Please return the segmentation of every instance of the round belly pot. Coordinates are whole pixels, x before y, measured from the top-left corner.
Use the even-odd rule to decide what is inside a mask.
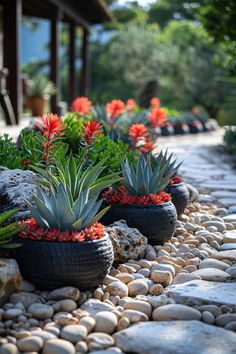
[[[112,265],[114,257],[112,244],[108,234],[102,238],[97,240],[80,242],[60,242],[31,240],[18,237],[17,241],[23,245],[15,251],[15,257],[18,263],[22,276],[33,283],[39,288],[49,290],[66,286],[74,286],[82,290],[87,290],[97,287],[103,280],[108,273]]]
[[[189,132],[192,134],[196,134],[202,132],[203,132],[203,127],[201,122],[197,122],[197,124],[191,123],[188,124],[189,128]]]
[[[162,244],[173,236],[176,228],[177,215],[175,207],[171,201],[158,205],[130,205],[112,204],[110,209],[108,211],[103,217],[101,221],[104,225],[109,225],[117,221],[122,219],[126,221],[129,227],[133,227],[138,229],[142,234],[148,238],[148,243],[155,245]]]
[[[190,196],[186,184],[183,182],[175,184],[171,185],[168,185],[165,189],[166,192],[170,194],[171,194],[173,204],[174,204],[177,211],[178,216],[180,216],[184,211],[188,204]]]
[[[174,127],[174,133],[177,135],[181,135],[188,134],[189,132],[189,128],[187,124],[176,124]]]
[[[161,127],[161,135],[164,136],[169,136],[174,134],[174,128],[171,126],[165,126]]]

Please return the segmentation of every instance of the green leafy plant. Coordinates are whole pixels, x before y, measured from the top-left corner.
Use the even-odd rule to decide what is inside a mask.
[[[121,162],[123,178],[123,184],[125,188],[130,195],[138,196],[142,196],[146,195],[155,194],[162,192],[169,182],[173,173],[173,171],[168,162],[165,163],[160,157],[155,159],[151,154],[147,154],[146,156],[140,155],[136,163],[133,165],[128,162],[128,160]]]
[[[18,209],[13,209],[13,210],[5,212],[0,215],[0,249],[10,249],[19,247],[21,244],[13,242],[12,236],[22,231],[24,227],[23,226],[19,226],[17,221],[5,225],[9,219],[10,218],[18,212]]]
[[[171,179],[174,175],[176,175],[179,168],[182,164],[182,160],[179,164],[177,161],[177,159],[173,159],[173,153],[172,153],[168,155],[168,150],[166,150],[164,154],[162,151],[161,151],[158,156],[151,159],[152,163],[152,165],[154,168],[158,165],[160,164],[161,166],[161,168],[166,168],[165,175],[171,175]]]
[[[0,136],[0,166],[2,166],[6,167],[10,169],[22,168],[22,161],[24,158],[23,154],[18,150],[17,146],[13,140],[9,135],[5,134],[2,136]]]
[[[236,154],[236,126],[227,126],[225,132],[224,137],[224,141],[227,149],[230,153],[235,154]]]
[[[56,89],[54,83],[46,78],[45,76],[41,75],[36,77],[31,81],[31,84],[29,92],[29,96],[33,97],[50,96],[54,95],[56,93]]]
[[[53,178],[49,188],[49,195],[41,187],[38,191],[38,195],[34,196],[35,202],[33,206],[30,202],[26,202],[33,217],[40,226],[51,230],[55,229],[63,231],[68,230],[82,230],[92,225],[100,219],[104,215],[108,208],[103,209],[99,211],[103,200],[96,201],[102,189],[106,188],[111,185],[112,179],[108,175],[107,178],[99,179],[98,178],[102,170],[103,161],[96,165],[83,170],[83,164],[76,164],[75,159],[71,157],[67,165],[62,164],[58,167],[59,177]]]

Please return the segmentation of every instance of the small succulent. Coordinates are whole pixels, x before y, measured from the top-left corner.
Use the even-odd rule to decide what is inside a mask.
[[[140,155],[137,160],[136,165],[131,165],[127,160],[121,162],[123,178],[123,184],[126,189],[130,195],[135,195],[137,196],[153,194],[157,194],[163,191],[168,184],[173,174],[173,170],[170,166],[169,162],[164,163],[163,159],[159,158],[154,158],[151,153],[146,156]]]
[[[18,209],[13,209],[13,210],[5,212],[0,215],[0,226],[1,224],[0,231],[0,249],[10,249],[18,247],[22,245],[17,243],[13,242],[12,241],[12,236],[22,231],[24,227],[23,226],[19,226],[17,221],[15,222],[9,223],[5,225],[9,219],[10,218],[18,212]],[[4,225],[4,226],[1,225],[5,224]]]

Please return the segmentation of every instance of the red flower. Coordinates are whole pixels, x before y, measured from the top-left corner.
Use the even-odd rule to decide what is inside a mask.
[[[92,110],[93,106],[92,107],[92,102],[86,97],[77,97],[72,103],[71,110],[74,112],[86,115]]]
[[[151,123],[154,128],[164,126],[166,125],[168,118],[166,112],[163,108],[161,108],[155,107],[157,108],[152,108],[154,109],[150,112],[149,119]]]
[[[144,145],[139,148],[139,151],[143,153],[152,152],[155,148],[155,143],[151,140],[147,140]]]
[[[127,191],[124,186],[120,186],[118,190],[114,190],[113,188],[110,188],[103,193],[103,196],[109,204],[116,204],[114,203],[124,204],[135,205],[133,204],[139,205],[162,204],[166,202],[171,200],[171,195],[165,192],[161,192],[157,194],[152,194],[148,195],[138,196],[129,195]]]
[[[172,185],[177,184],[183,182],[183,179],[182,178],[178,176],[174,176],[170,181],[169,184]]]
[[[85,132],[82,136],[84,138],[88,145],[92,145],[91,144],[95,137],[95,135],[98,135],[102,133],[102,125],[95,120],[93,121],[88,121],[84,124],[83,128]]]
[[[132,112],[137,106],[136,101],[133,99],[131,98],[127,100],[126,104],[126,108],[128,112]]]
[[[19,237],[35,240],[51,241],[62,242],[81,242],[90,240],[94,240],[102,238],[105,234],[105,228],[101,223],[97,222],[85,229],[80,231],[72,230],[63,231],[54,229],[52,230],[43,228],[38,225],[34,218],[22,221],[18,223],[25,226],[24,230],[19,233]]]
[[[50,162],[50,155],[52,155],[52,151],[56,144],[55,144],[60,137],[64,134],[63,131],[66,127],[62,124],[62,118],[60,118],[57,114],[53,114],[51,113],[46,116],[42,117],[41,118],[43,125],[41,126],[42,125],[36,123],[36,125],[41,132],[42,132],[44,137],[45,137],[45,141],[43,143],[44,152],[43,155],[43,160],[45,160],[47,165],[48,166]]]
[[[113,100],[109,103],[107,103],[106,108],[107,112],[112,120],[113,120],[123,113],[124,113],[125,109],[125,103],[123,101],[119,100]]]
[[[129,131],[129,135],[133,140],[135,146],[141,139],[142,139],[148,136],[148,132],[147,128],[144,124],[140,123],[137,123],[132,125]]]
[[[157,97],[153,97],[150,102],[151,108],[159,108],[160,107],[160,103],[161,103],[159,98]]]

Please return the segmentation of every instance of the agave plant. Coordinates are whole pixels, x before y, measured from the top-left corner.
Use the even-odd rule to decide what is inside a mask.
[[[162,192],[169,182],[173,174],[173,170],[170,166],[169,162],[164,163],[162,158],[154,158],[151,153],[146,156],[140,155],[136,163],[136,166],[131,165],[127,160],[121,162],[123,178],[123,182],[124,186],[130,195],[134,195],[139,196],[143,195],[156,194]]]
[[[173,154],[172,152],[169,156],[168,154],[168,150],[166,150],[164,154],[162,151],[161,151],[158,156],[158,157],[152,159],[152,164],[154,168],[156,164],[161,164],[161,168],[162,167],[166,166],[166,170],[165,174],[168,175],[171,173],[171,178],[175,175],[176,175],[179,168],[182,164],[182,160],[179,164],[177,161],[177,159],[173,159]]]
[[[5,226],[1,226],[0,229],[0,249],[10,249],[15,248],[20,246],[22,245],[11,241],[13,236],[23,230],[24,226],[19,226],[17,221],[15,222],[9,223]],[[7,222],[10,218],[18,212],[18,209],[13,209],[13,210],[3,213],[0,216],[0,225],[2,225]]]
[[[95,194],[98,194],[104,189],[118,181],[120,178],[115,174],[110,174],[103,177],[99,177],[102,172],[106,167],[104,166],[105,160],[101,161],[95,165],[91,165],[85,168],[84,163],[80,161],[76,158],[70,155],[69,160],[62,162],[56,162],[56,170],[50,171],[46,171],[42,168],[37,166],[33,168],[45,179],[42,183],[48,187],[52,184],[52,185],[56,191],[61,183],[64,185],[66,192],[71,202],[75,202],[83,191],[88,190],[88,196],[91,197]]]

